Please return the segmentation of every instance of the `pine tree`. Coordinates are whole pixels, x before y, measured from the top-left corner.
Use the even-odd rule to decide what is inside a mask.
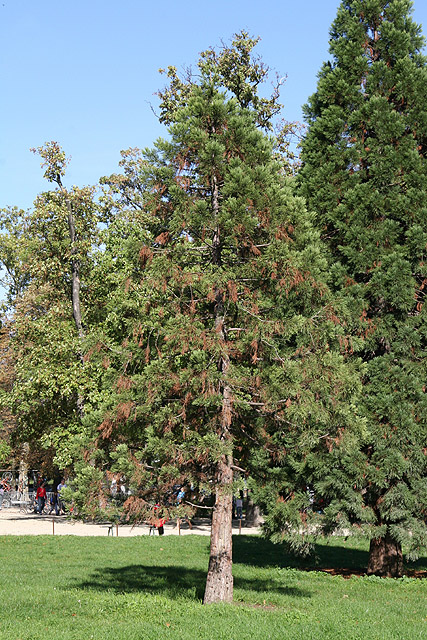
[[[108,399],[92,418],[95,423],[103,415],[97,449],[105,454],[103,465],[126,477],[133,492],[125,504],[129,517],[149,519],[155,501],[159,503],[158,514],[168,516],[189,513],[191,502],[201,504],[205,495],[214,494],[210,560],[204,602],[232,600],[231,525],[234,474],[248,474],[270,464],[277,465],[286,457],[285,442],[302,455],[317,446],[325,447],[325,430],[332,439],[348,426],[352,410],[337,401],[341,394],[351,397],[349,375],[339,351],[339,333],[343,334],[324,280],[326,261],[302,199],[295,197],[268,136],[259,129],[258,112],[251,104],[245,106],[223,89],[221,78],[209,70],[187,88],[183,102],[175,103],[167,140],[158,140],[153,150],[126,152],[123,161],[124,174],[103,180],[122,207],[139,210],[142,231],[128,233],[120,260],[124,285],[111,292],[102,332],[94,344],[92,357],[104,361]],[[188,504],[174,508],[174,486],[186,486]],[[107,248],[115,247],[119,223]]]
[[[305,108],[308,130],[302,148],[301,190],[317,217],[317,224],[330,251],[332,277],[353,308],[354,330],[364,341],[359,353],[366,363],[360,411],[367,421],[367,434],[358,454],[347,460],[347,494],[331,504],[327,513],[331,519],[347,510],[351,520],[367,524],[371,541],[368,573],[398,576],[402,570],[402,543],[407,545],[413,558],[426,543],[427,478],[426,311],[425,305],[427,228],[427,67],[421,51],[424,44],[420,28],[410,18],[412,3],[407,0],[352,0],[342,2],[331,29],[330,52],[333,59],[322,66],[316,91]],[[360,497],[362,507],[350,513],[348,506],[358,500],[348,485],[349,479]]]

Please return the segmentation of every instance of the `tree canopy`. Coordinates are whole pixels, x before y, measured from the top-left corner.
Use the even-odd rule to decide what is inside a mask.
[[[294,491],[306,493],[304,457],[316,448],[326,451],[335,437],[338,441],[358,428],[351,399],[358,384],[354,369],[346,364],[344,353],[345,328],[338,318],[326,281],[326,261],[302,199],[293,194],[292,181],[286,178],[269,137],[257,127],[258,111],[224,92],[221,83],[207,72],[187,87],[185,100],[174,103],[167,140],[158,140],[154,149],[123,153],[123,174],[104,179],[107,203],[114,203],[118,221],[132,217],[142,225],[126,237],[123,282],[109,298],[106,315],[93,344],[91,358],[105,363],[104,382],[111,391],[95,419],[102,415],[97,447],[104,450],[103,465],[110,456],[116,463],[110,467],[128,478],[132,494],[124,505],[130,517],[148,518],[156,501],[163,516],[180,513],[184,507],[174,508],[174,486],[185,486],[192,502],[200,504],[206,494],[215,494],[209,571],[204,602],[232,599],[231,552],[231,525],[233,476],[265,475],[266,467],[286,467]],[[284,485],[274,484],[274,499],[281,502]],[[288,471],[300,461],[302,470],[291,479]],[[293,450],[292,463],[284,462],[288,446]]]
[[[425,305],[427,226],[427,165],[425,160],[427,128],[427,67],[421,49],[424,44],[420,28],[410,17],[412,3],[406,1],[354,0],[341,3],[331,30],[330,50],[333,60],[322,66],[316,91],[304,109],[309,127],[302,148],[301,192],[316,215],[317,225],[330,252],[331,268],[336,288],[342,291],[353,310],[353,332],[364,339],[359,352],[366,364],[360,410],[367,422],[367,435],[359,450],[350,459],[355,490],[363,497],[363,511],[357,514],[356,521],[370,524],[372,541],[369,571],[397,575],[401,572],[401,544],[406,543],[415,555],[426,542],[425,512],[427,491],[426,370],[426,312]],[[336,512],[346,510],[348,498],[335,504]]]

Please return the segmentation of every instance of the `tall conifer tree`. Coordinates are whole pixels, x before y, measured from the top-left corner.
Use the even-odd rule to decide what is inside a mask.
[[[332,272],[336,285],[352,301],[355,329],[364,340],[361,354],[367,366],[360,409],[367,421],[368,434],[358,455],[353,456],[348,468],[356,491],[360,492],[361,509],[350,514],[351,519],[370,524],[371,543],[368,572],[382,575],[400,575],[402,568],[402,544],[406,543],[414,556],[427,541],[425,521],[427,505],[427,437],[426,354],[427,310],[424,304],[427,279],[426,251],[427,247],[427,62],[421,53],[424,42],[420,29],[411,18],[412,3],[407,0],[352,0],[342,2],[331,30],[330,51],[332,58],[320,71],[317,90],[304,109],[309,129],[302,146],[301,190],[317,217],[317,224],[330,251]],[[331,517],[346,510],[346,502],[337,498],[327,511]]]
[[[129,236],[124,284],[110,294],[106,318],[91,357],[104,360],[109,394],[102,411],[92,417],[95,421],[103,414],[98,448],[108,450],[115,463],[110,470],[125,474],[133,491],[125,506],[130,516],[146,519],[152,514],[153,500],[158,501],[161,515],[178,513],[189,506],[175,508],[173,485],[186,485],[190,501],[199,502],[206,493],[214,494],[210,561],[204,602],[232,600],[231,531],[233,476],[269,462],[272,455],[276,466],[286,455],[284,441],[296,452],[325,445],[325,430],[332,438],[350,423],[350,413],[336,398],[351,395],[355,380],[347,372],[338,347],[340,329],[323,276],[327,265],[302,199],[295,197],[270,140],[259,128],[259,113],[250,101],[245,105],[225,90],[215,68],[202,69],[200,79],[187,87],[182,102],[174,100],[168,140],[158,140],[153,150],[126,152],[123,161],[124,175],[104,179],[120,206],[138,210],[142,227],[139,245]]]

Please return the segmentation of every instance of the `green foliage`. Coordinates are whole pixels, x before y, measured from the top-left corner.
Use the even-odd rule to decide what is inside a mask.
[[[91,279],[93,265],[92,246],[98,239],[98,208],[94,201],[94,189],[89,187],[66,190],[61,182],[67,163],[64,153],[56,143],[48,143],[37,151],[44,161],[45,175],[49,181],[56,183],[56,189],[41,194],[36,198],[33,209],[26,212],[13,210],[3,212],[1,237],[4,252],[0,251],[0,258],[7,267],[10,276],[9,303],[13,313],[10,324],[10,339],[15,359],[14,382],[2,398],[16,416],[17,425],[12,436],[17,444],[28,441],[36,452],[45,449],[47,457],[56,456],[56,462],[63,468],[72,462],[70,455],[71,440],[83,431],[81,406],[84,399],[95,398],[99,373],[83,360],[82,336],[76,329],[72,299],[73,282],[72,271],[78,263],[84,324],[89,326],[97,320],[99,300]],[[70,236],[70,215],[73,216],[73,237]]]
[[[4,464],[9,462],[9,460],[12,450],[10,444],[5,440],[1,438],[0,439],[0,464]],[[2,427],[2,423],[0,421],[0,428]]]
[[[26,232],[25,224],[23,220],[24,212],[14,207],[0,210],[0,264],[2,268],[2,276],[0,283],[5,289],[7,294],[7,301],[8,305],[13,304],[14,298],[22,293],[26,286],[28,281],[28,277],[22,264],[23,259],[17,251],[17,245],[22,243]]]
[[[282,107],[280,103],[280,89],[286,78],[276,75],[272,94],[267,97],[262,95],[271,70],[260,57],[252,52],[261,38],[251,37],[247,31],[243,30],[235,34],[231,44],[223,44],[221,48],[210,48],[202,52],[198,61],[196,75],[189,68],[181,79],[175,66],[169,66],[167,70],[159,69],[168,79],[168,85],[157,94],[160,99],[160,111],[159,120],[168,125],[172,124],[180,110],[187,105],[193,87],[200,84],[200,77],[208,79],[210,83],[227,91],[227,97],[234,97],[242,109],[251,109],[257,126],[266,131],[275,131],[275,144],[274,149],[287,173],[292,173],[296,165],[296,158],[290,144],[299,127],[298,123],[292,123],[279,118]]]
[[[41,166],[46,169],[43,177],[50,182],[60,183],[63,176],[65,177],[66,167],[69,163],[69,159],[67,159],[65,153],[56,141],[51,141],[40,147],[30,149],[34,154],[38,154],[43,160]]]
[[[426,336],[426,311],[425,302],[427,227],[427,167],[425,156],[427,133],[427,62],[421,53],[424,42],[420,28],[410,17],[412,2],[398,0],[389,2],[353,0],[341,3],[331,30],[330,50],[333,61],[324,64],[320,72],[317,90],[304,109],[309,128],[302,146],[302,168],[299,178],[300,187],[316,217],[317,224],[328,247],[334,283],[352,311],[352,333],[362,339],[354,345],[354,350],[366,363],[363,377],[364,391],[358,409],[366,421],[367,430],[358,454],[342,465],[350,476],[342,501],[334,503],[336,516],[346,513],[352,523],[374,523],[371,536],[388,527],[397,541],[404,541],[404,531],[416,530],[412,543],[414,554],[427,542],[427,531],[425,527],[427,458]],[[355,510],[353,505],[361,502],[348,488],[360,493],[362,504]]]
[[[257,83],[264,78],[264,67],[248,68],[249,55],[255,42],[242,35],[230,49],[202,54],[199,80],[180,84],[176,72],[170,71],[170,92],[163,92],[163,121],[170,123],[168,140],[158,140],[153,150],[122,152],[122,173],[103,179],[105,215],[111,222],[103,237],[105,250],[99,257],[99,274],[108,284],[104,320],[91,337],[90,361],[105,368],[104,390],[99,397],[99,409],[87,417],[101,437],[96,444],[111,458],[107,466],[111,473],[124,476],[132,494],[126,505],[129,513],[144,518],[156,500],[169,512],[174,512],[174,485],[186,484],[189,500],[198,501],[214,491],[217,461],[231,454],[242,473],[256,477],[256,484],[271,488],[273,503],[285,491],[304,492],[311,479],[321,480],[320,467],[309,453],[320,450],[325,459],[340,439],[349,444],[363,432],[363,422],[357,418],[354,401],[359,388],[357,362],[346,364],[350,344],[345,324],[346,308],[338,309],[327,285],[327,262],[303,200],[295,196],[293,181],[283,177],[282,164],[274,154],[274,141],[259,129],[259,117],[266,104],[256,98]],[[236,56],[242,66],[245,90],[252,99],[239,98],[230,65]],[[224,388],[230,396],[230,414],[224,414]]]
[[[256,113],[256,121],[261,127],[272,130],[274,117],[279,114],[282,106],[278,101],[279,95],[280,81],[275,85],[273,95],[267,98],[259,96],[259,88],[263,87],[270,73],[270,69],[259,56],[253,56],[253,51],[260,39],[252,37],[244,30],[235,35],[230,45],[224,44],[219,50],[212,47],[202,52],[197,65],[199,74],[213,85],[222,87],[235,97],[242,108],[250,108]],[[200,81],[189,70],[186,77],[182,81],[178,76],[176,67],[169,66],[167,72],[161,68],[160,73],[166,73],[170,83],[164,90],[157,92],[161,100],[160,109],[160,121],[168,125],[174,122],[176,114],[186,105],[191,94],[192,86],[196,86]]]

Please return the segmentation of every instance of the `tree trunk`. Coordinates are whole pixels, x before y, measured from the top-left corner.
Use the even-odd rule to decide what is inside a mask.
[[[218,472],[216,492],[216,501],[212,519],[210,557],[204,599],[204,604],[219,602],[232,602],[233,598],[232,553],[232,486],[233,476],[231,456],[227,456],[218,463]]]
[[[84,332],[82,320],[80,301],[80,262],[77,257],[76,240],[76,228],[73,207],[69,196],[61,181],[60,176],[57,176],[57,183],[61,190],[64,196],[68,215],[68,222],[70,242],[72,261],[71,259],[72,299],[72,312],[80,343],[80,347],[84,336]],[[84,398],[79,394],[77,400],[77,410],[82,417],[84,413]],[[79,356],[83,366],[84,364],[82,349],[80,348],[79,352]]]
[[[216,501],[212,519],[210,558],[204,600],[204,604],[219,602],[233,602],[232,551],[232,508],[233,458],[232,453],[223,454],[218,463],[216,478]],[[230,362],[228,356],[225,352],[220,359],[219,367],[223,375],[222,390],[222,403],[220,439],[231,448],[232,446],[230,428],[232,420],[232,391],[226,380]],[[224,324],[222,296],[218,295],[217,299],[215,325],[216,330],[225,345],[226,335]]]
[[[218,369],[221,373],[221,383],[222,403],[219,436],[220,440],[229,448],[229,452],[223,454],[217,464],[216,483],[216,501],[212,519],[210,557],[204,599],[204,604],[219,602],[233,602],[232,551],[232,488],[233,478],[232,436],[230,430],[232,419],[232,391],[227,382],[227,377],[230,361],[226,346],[227,335],[223,293],[220,288],[216,288],[214,313],[215,321],[215,331],[220,341],[222,353],[218,362]],[[215,224],[212,242],[212,263],[218,267],[222,264],[222,249],[220,229],[218,225],[219,205],[219,197],[218,182],[214,172],[211,179],[212,197],[212,212]]]
[[[77,238],[75,221],[72,203],[68,193],[62,183],[60,175],[58,174],[55,181],[63,194],[67,210],[71,253],[72,258],[71,263],[72,273],[71,271],[72,285],[72,302],[73,316],[78,334],[81,340],[84,336],[84,332],[82,322],[82,318],[80,304],[80,262],[77,257],[76,240]]]
[[[75,246],[76,238],[76,233],[74,216],[72,206],[69,198],[64,189],[66,203],[68,214],[68,221],[70,240],[72,259],[72,300],[73,316],[80,340],[84,337],[80,304],[80,262],[76,257],[76,250]]]
[[[71,203],[67,194],[66,195],[66,203],[68,214],[68,220],[70,239],[71,251],[72,259],[71,263],[72,269],[72,302],[73,316],[78,334],[80,343],[80,347],[84,335],[81,312],[80,301],[80,262],[76,256],[76,250],[75,246],[76,238],[75,220]],[[77,400],[77,408],[80,415],[84,415],[84,402],[83,398],[79,393]],[[83,366],[84,364],[82,349],[80,348],[79,356]]]
[[[27,461],[29,449],[29,443],[24,443],[22,448],[21,457],[19,465],[18,489],[21,493],[21,500],[29,500],[28,487],[28,465]]]
[[[247,504],[246,511],[246,515],[245,520],[248,525],[256,527],[260,524],[260,508],[256,505],[249,499]]]
[[[396,541],[387,533],[384,537],[372,539],[370,543],[370,548],[367,575],[375,575],[383,577],[401,577],[403,573],[403,557],[400,543]]]

